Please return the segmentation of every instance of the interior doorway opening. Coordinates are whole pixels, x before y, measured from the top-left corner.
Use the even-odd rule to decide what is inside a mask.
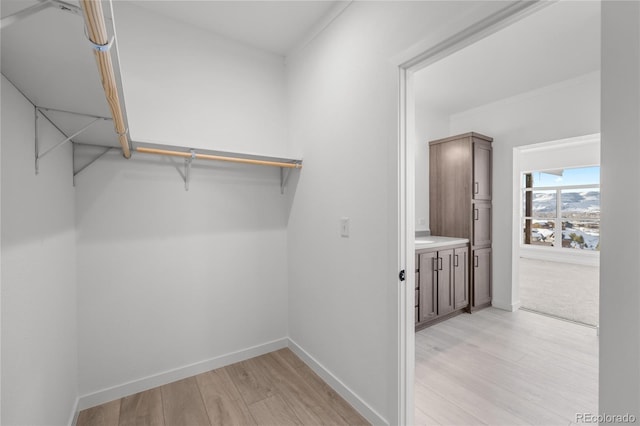
[[[494,138],[493,191],[494,195],[493,238],[494,242],[492,308],[469,316],[462,315],[412,335],[413,309],[417,297],[409,279],[403,311],[406,332],[404,342],[407,379],[404,387],[406,418],[415,415],[416,424],[431,423],[465,424],[525,421],[543,415],[525,401],[521,392],[513,391],[519,386],[566,391],[560,383],[526,381],[522,383],[511,382],[508,373],[500,384],[488,375],[485,382],[477,382],[477,359],[484,359],[498,373],[511,370],[539,377],[540,369],[530,357],[536,348],[517,344],[527,332],[550,334],[556,325],[553,318],[540,319],[534,314],[520,311],[520,252],[512,249],[515,237],[519,242],[523,231],[521,218],[514,219],[512,206],[520,203],[520,185],[515,198],[513,171],[515,149],[545,141],[599,132],[599,21],[599,5],[561,3],[536,7],[487,24],[485,29],[434,51],[428,52],[401,67],[401,139],[406,142],[404,157],[407,201],[403,231],[406,239],[406,264],[409,270],[416,267],[411,240],[430,231],[429,198],[424,196],[429,187],[428,141],[468,132],[477,132]],[[585,381],[579,385],[584,392],[554,411],[545,421],[550,424],[571,422],[578,406],[597,413],[597,339],[594,330],[583,330],[568,324],[561,334],[576,340],[572,344],[579,348],[570,358],[574,361],[581,357],[582,363],[565,378],[581,373]],[[583,59],[567,62],[569,66],[559,72],[553,57],[560,49],[583,42],[589,44]],[[483,396],[497,392],[520,411],[510,418],[506,407],[489,405],[488,411],[471,412],[487,403]],[[459,417],[453,419],[433,407],[459,406],[459,398],[475,401],[458,411]],[[565,33],[566,17],[571,15],[579,36],[562,39],[557,33]],[[519,331],[509,337],[498,338],[500,325]],[[557,352],[569,341],[560,339],[546,351]],[[527,67],[527,56],[548,64]],[[470,382],[478,385],[474,393],[461,393],[460,388],[470,388]],[[525,32],[532,30],[536,40],[527,44]],[[555,359],[558,372],[572,368]],[[477,348],[479,354],[457,350],[464,346]],[[447,365],[452,368],[450,377],[442,373]],[[530,365],[519,365],[510,355]],[[540,37],[541,25],[545,30],[546,39]],[[504,49],[518,41],[512,51]],[[574,7],[581,8],[577,19]],[[483,64],[492,64],[486,69],[481,69]]]

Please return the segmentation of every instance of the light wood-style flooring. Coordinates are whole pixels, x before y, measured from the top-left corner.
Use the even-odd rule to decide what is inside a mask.
[[[130,396],[79,412],[77,426],[96,426],[163,425],[167,426],[232,425],[368,425],[369,423],[292,352],[288,348],[277,351]]]
[[[525,311],[509,312],[489,308],[473,314],[464,314],[420,331],[416,335],[415,423],[421,425],[523,425],[568,426],[576,423],[576,413],[598,413],[598,339],[595,329]]]
[[[519,258],[519,271],[520,299],[524,308],[594,326],[599,324],[599,267],[525,258]]]

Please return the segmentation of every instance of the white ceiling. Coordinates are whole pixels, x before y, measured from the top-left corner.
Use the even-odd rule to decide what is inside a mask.
[[[141,7],[217,34],[272,53],[285,56],[303,40],[332,13],[335,8],[348,3],[344,1],[193,1],[189,0],[159,1],[143,0],[132,2]]]
[[[566,1],[552,4],[498,32],[417,72],[415,76],[415,93],[417,106],[446,115],[450,115],[589,73],[600,69],[600,3],[592,1]]]

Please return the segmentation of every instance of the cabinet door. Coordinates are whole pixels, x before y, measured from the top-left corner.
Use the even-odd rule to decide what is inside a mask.
[[[475,307],[486,304],[491,301],[492,291],[492,253],[491,248],[473,250],[473,306]]]
[[[469,248],[460,248],[454,249],[453,260],[453,271],[454,293],[454,309],[457,310],[467,307],[469,303],[469,276],[468,272],[469,260],[468,256],[469,252]]]
[[[454,298],[453,265],[453,259],[454,249],[438,251],[437,265],[438,269],[437,277],[438,297],[437,315],[443,315],[448,314],[454,310]]]
[[[474,177],[473,200],[491,200],[492,181],[491,177],[492,173],[492,148],[490,143],[488,142],[474,140],[473,155],[473,173]]]
[[[491,238],[492,232],[491,225],[492,218],[491,203],[487,202],[473,203],[473,233],[472,246],[486,246],[491,245]]]
[[[432,235],[466,238],[470,238],[471,229],[468,217],[471,208],[472,160],[472,148],[469,138],[440,143],[431,144],[429,154],[429,191],[430,226]]]
[[[420,322],[432,320],[437,316],[437,260],[437,252],[420,253],[420,271],[419,275],[420,287],[419,291],[420,297],[419,316]]]

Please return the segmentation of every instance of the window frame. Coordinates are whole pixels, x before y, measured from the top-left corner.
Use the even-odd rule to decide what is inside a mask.
[[[562,242],[562,226],[563,222],[568,222],[571,218],[563,218],[562,213],[562,190],[588,190],[596,189],[600,192],[600,183],[596,184],[574,185],[538,186],[526,187],[524,177],[528,174],[540,172],[544,173],[544,170],[536,170],[532,171],[520,171],[520,200],[519,204],[520,218],[520,248],[528,250],[538,250],[547,251],[551,250],[564,253],[581,254],[592,256],[599,256],[599,250],[592,250],[578,249],[566,250],[568,247],[562,247],[562,243],[555,245],[556,240]],[[524,205],[526,192],[535,192],[536,191],[555,191],[555,217],[525,216],[525,209]],[[550,246],[524,243],[524,235],[523,228],[526,220],[545,220],[554,222],[554,244]],[[601,165],[590,165],[592,166],[572,167],[572,169],[576,168],[599,167]],[[587,221],[600,223],[600,219],[596,220],[584,219]]]

